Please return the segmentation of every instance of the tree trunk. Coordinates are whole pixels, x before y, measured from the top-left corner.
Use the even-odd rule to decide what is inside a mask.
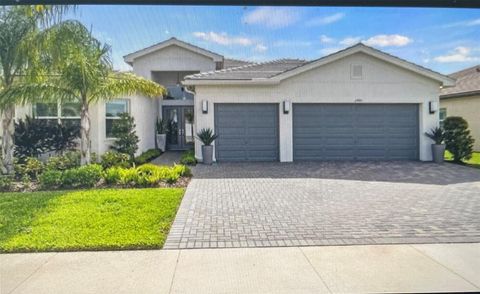
[[[84,97],[82,98],[81,119],[81,125],[80,129],[81,135],[81,165],[85,165],[90,164],[91,158],[90,134],[90,126],[89,107],[87,99]]]
[[[14,122],[15,106],[8,106],[2,113],[2,145],[1,149],[2,161],[1,169],[2,173],[7,174],[14,174],[14,167],[13,163],[14,155]]]

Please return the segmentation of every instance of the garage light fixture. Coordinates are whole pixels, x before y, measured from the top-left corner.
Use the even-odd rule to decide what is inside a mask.
[[[208,112],[208,102],[207,100],[203,100],[202,103],[202,113],[207,114]]]
[[[439,105],[438,107],[438,102],[434,101],[430,101],[429,104],[429,113],[432,114],[433,114],[438,111]]]
[[[283,112],[284,114],[288,114],[290,111],[291,105],[290,101],[285,100],[284,102],[283,100]]]

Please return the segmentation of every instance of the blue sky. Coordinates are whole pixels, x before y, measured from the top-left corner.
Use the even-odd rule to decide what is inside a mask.
[[[279,58],[291,58],[314,59],[341,49],[361,41],[369,45],[421,65],[443,73],[449,73],[480,63],[480,10],[468,9],[371,8],[325,7],[251,7],[229,6],[224,7],[210,6],[117,6],[79,6],[75,14],[68,17],[78,19],[91,29],[96,37],[112,46],[112,56],[115,69],[130,69],[123,61],[122,56],[172,37],[175,37],[232,58],[247,60],[261,61]]]

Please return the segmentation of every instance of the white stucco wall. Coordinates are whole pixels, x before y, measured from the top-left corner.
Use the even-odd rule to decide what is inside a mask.
[[[190,51],[175,45],[171,45],[159,51],[151,53],[135,59],[133,65],[133,71],[137,74],[151,80],[151,71],[197,71],[202,72],[215,70],[215,63],[212,58]]]
[[[197,85],[195,99],[196,129],[207,128],[214,128],[214,103],[281,103],[286,100],[296,103],[354,103],[360,99],[362,103],[414,103],[419,104],[419,143],[420,147],[419,154],[420,160],[431,160],[430,141],[422,134],[438,125],[438,114],[429,114],[428,105],[429,101],[438,101],[440,83],[362,53],[355,54],[287,79],[276,85]],[[280,161],[287,162],[293,161],[292,111],[288,114],[283,113],[282,104],[279,108],[280,152]],[[352,80],[350,74],[351,64],[363,64],[363,80]],[[208,115],[201,112],[201,102],[206,99],[209,103]],[[201,160],[201,144],[196,143],[196,157]]]

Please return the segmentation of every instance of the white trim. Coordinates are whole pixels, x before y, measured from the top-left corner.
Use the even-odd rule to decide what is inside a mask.
[[[169,46],[175,45],[198,54],[206,56],[213,59],[214,62],[221,62],[225,59],[223,56],[207,50],[201,48],[179,40],[175,38],[171,38],[163,42],[157,44],[129,54],[124,56],[124,61],[131,65],[135,59],[148,54],[161,50]]]
[[[201,80],[189,79],[183,81],[183,85],[227,85],[250,84],[277,84],[286,79],[299,74],[316,68],[321,66],[360,52],[371,56],[426,77],[439,82],[444,86],[455,86],[455,80],[449,77],[414,64],[365,45],[361,43],[358,44],[343,50],[332,54],[291,70],[285,72],[270,78],[239,80],[209,80],[205,79]]]

